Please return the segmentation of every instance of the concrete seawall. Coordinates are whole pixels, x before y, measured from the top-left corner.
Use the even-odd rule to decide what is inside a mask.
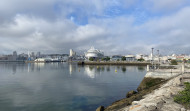
[[[128,65],[132,66],[130,65],[137,66],[146,66],[151,64],[148,62],[126,62],[120,61],[112,62],[108,61],[110,62],[98,61],[100,62],[96,61],[91,61],[93,62],[89,61],[86,61],[82,62],[78,62],[78,65]]]
[[[98,111],[190,111],[190,110],[185,109],[182,105],[178,104],[173,101],[173,96],[177,94],[178,92],[183,90],[184,88],[183,82],[190,82],[190,73],[187,73],[183,74],[180,72],[176,70],[172,72],[169,71],[171,70],[161,70],[164,72],[160,72],[160,70],[156,70],[158,71],[148,71],[143,80],[137,89],[139,91],[131,95],[131,97],[127,97],[121,100],[119,100],[115,102],[111,105],[107,107],[100,110],[95,110]],[[129,94],[130,92],[126,93]],[[100,106],[99,109],[101,108]]]
[[[137,101],[133,101],[132,104],[132,105],[124,107],[124,108],[117,110],[120,111],[190,111],[190,110],[186,109],[181,105],[174,102],[173,97],[173,96],[178,94],[178,92],[184,90],[184,82],[190,82],[190,73],[186,73],[188,74],[178,75],[178,76],[173,78],[166,83],[164,84],[159,88],[155,90],[149,94],[145,95],[142,100]]]
[[[147,72],[145,76],[145,77],[158,78],[169,79],[176,76],[180,75],[180,73],[178,72],[172,72],[174,73],[168,72]]]

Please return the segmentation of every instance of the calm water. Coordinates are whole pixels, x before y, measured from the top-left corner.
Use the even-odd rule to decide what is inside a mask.
[[[119,99],[124,98],[127,92],[131,90],[135,90],[143,78],[146,72],[145,67],[139,66],[86,66],[82,67],[75,64],[61,63],[31,63],[27,64],[21,63],[0,63],[0,111],[94,111],[98,106],[102,105],[106,106]],[[114,71],[117,70],[117,72]]]

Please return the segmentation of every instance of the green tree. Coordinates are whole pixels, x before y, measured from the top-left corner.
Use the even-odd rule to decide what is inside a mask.
[[[121,60],[124,61],[126,60],[126,57],[124,55]]]
[[[142,58],[141,58],[136,61],[141,61],[139,62],[146,61]]]
[[[110,61],[110,57],[106,57],[105,59],[106,61]]]
[[[92,61],[95,59],[91,57],[90,56],[89,60]]]
[[[176,60],[171,60],[171,65],[177,65],[178,64]]]

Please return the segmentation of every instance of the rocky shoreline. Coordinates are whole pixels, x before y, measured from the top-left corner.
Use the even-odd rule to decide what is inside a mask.
[[[180,91],[184,89],[184,82],[190,82],[190,74],[182,74],[184,75],[179,75],[172,78],[165,80],[167,79],[145,77],[137,89],[138,92],[132,91],[128,92],[128,93],[124,99],[114,102],[113,104],[105,108],[102,106],[96,109],[98,110],[95,111],[190,111],[190,110],[185,109],[182,105],[178,104],[173,101],[173,96],[177,94]]]
[[[190,74],[182,74],[184,75],[180,75],[170,80],[159,88],[155,90],[149,94],[144,96],[144,98],[139,101],[134,101],[133,100],[132,105],[126,107],[118,111],[190,111],[190,110],[185,109],[183,106],[174,102],[173,97],[178,94],[178,92],[183,90],[184,88],[184,82],[190,82]]]

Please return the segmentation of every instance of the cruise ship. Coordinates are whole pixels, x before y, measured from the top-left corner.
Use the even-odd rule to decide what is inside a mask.
[[[103,52],[99,50],[94,48],[95,47],[91,47],[85,54],[86,59],[92,58],[96,59],[100,59],[100,58],[104,57],[104,53]]]

